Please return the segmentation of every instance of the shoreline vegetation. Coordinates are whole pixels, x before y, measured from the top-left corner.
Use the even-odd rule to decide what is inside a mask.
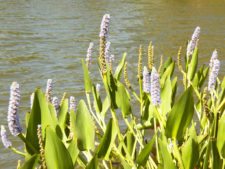
[[[197,26],[187,46],[179,48],[176,61],[172,57],[165,58],[161,57],[159,68],[154,65],[154,45],[149,43],[147,55],[147,63],[143,63],[142,45],[140,46],[137,59],[137,74],[139,89],[135,91],[132,82],[129,78],[125,52],[114,72],[114,56],[110,52],[109,30],[110,22],[110,14],[105,14],[102,19],[99,36],[100,41],[99,47],[98,67],[103,84],[96,84],[90,75],[89,69],[92,64],[92,52],[94,45],[91,41],[87,51],[87,57],[82,62],[84,79],[85,97],[77,102],[74,96],[68,97],[65,92],[60,99],[53,95],[53,79],[48,79],[45,93],[38,87],[30,97],[30,108],[25,115],[25,129],[20,123],[19,117],[20,93],[20,85],[14,81],[11,86],[7,119],[9,132],[14,136],[20,138],[24,147],[23,151],[16,149],[8,138],[8,132],[5,126],[1,125],[1,139],[4,147],[21,156],[25,159],[14,165],[19,169],[65,169],[84,168],[91,169],[104,168],[108,169],[117,168],[123,168],[127,169],[142,168],[154,169],[158,168],[181,169],[206,169],[210,168],[221,169],[225,167],[225,77],[219,80],[220,63],[217,50],[213,51],[209,64],[198,66],[198,45],[201,29]],[[174,73],[176,68],[183,80],[178,83],[178,77]],[[119,119],[125,124],[125,131],[122,131]],[[137,105],[131,104],[131,98],[136,100]],[[134,112],[134,107],[139,107],[138,112]],[[122,115],[122,119],[117,118]]]

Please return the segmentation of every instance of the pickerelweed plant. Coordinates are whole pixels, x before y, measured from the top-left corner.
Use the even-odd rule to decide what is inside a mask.
[[[24,144],[24,152],[18,151],[8,139],[5,127],[1,125],[1,137],[4,146],[23,156],[25,161],[19,162],[17,168],[24,169],[38,168],[43,169],[106,168],[145,168],[154,169],[158,168],[173,169],[177,168],[186,169],[201,168],[205,169],[210,168],[219,169],[225,167],[225,78],[221,81],[218,76],[220,67],[217,50],[214,51],[208,65],[198,66],[198,44],[201,27],[197,27],[184,52],[186,56],[182,56],[182,48],[179,49],[176,61],[169,57],[164,63],[162,56],[158,70],[154,62],[154,48],[151,42],[148,47],[147,66],[142,63],[143,58],[142,45],[139,49],[137,74],[139,89],[133,86],[128,77],[128,70],[125,53],[114,72],[113,65],[113,56],[110,52],[109,31],[110,15],[106,14],[103,18],[99,35],[100,39],[98,66],[103,85],[93,83],[89,70],[92,65],[92,57],[93,43],[91,43],[87,52],[87,58],[82,60],[84,76],[85,100],[76,101],[75,97],[64,94],[61,101],[52,94],[53,88],[53,83],[51,79],[48,80],[45,94],[38,88],[31,96],[31,108],[26,114],[25,127],[23,131],[19,121],[19,113],[20,91],[18,82],[12,82],[8,114],[8,126],[12,135],[20,137]],[[175,67],[180,75],[174,76]],[[135,100],[135,106],[131,102],[131,98]],[[138,107],[138,112],[134,112],[134,107]],[[184,80],[178,83],[178,77]],[[121,123],[125,124],[122,129]]]

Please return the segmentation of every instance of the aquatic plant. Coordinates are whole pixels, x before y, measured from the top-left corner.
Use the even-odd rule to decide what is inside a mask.
[[[162,57],[157,71],[153,56],[153,47],[151,43],[148,48],[147,65],[143,67],[144,52],[141,45],[137,55],[137,78],[139,86],[135,86],[135,80],[129,81],[126,52],[115,69],[107,61],[106,43],[109,37],[109,21],[110,17],[107,13],[103,18],[100,31],[100,48],[98,60],[98,67],[102,80],[101,84],[93,82],[89,67],[89,60],[82,59],[84,82],[85,99],[81,99],[76,104],[74,96],[69,97],[64,93],[60,103],[56,97],[52,97],[53,86],[52,80],[48,80],[45,94],[39,87],[35,90],[31,100],[31,107],[26,114],[26,121],[23,134],[18,120],[20,95],[19,90],[19,84],[14,81],[11,87],[8,117],[8,125],[12,134],[19,137],[24,144],[24,149],[19,151],[14,146],[8,139],[6,129],[1,126],[1,133],[2,141],[5,147],[24,157],[23,161],[18,164],[18,168],[23,169],[41,168],[56,169],[65,169],[84,168],[91,169],[104,168],[108,169],[115,168],[147,168],[152,169],[161,168],[178,169],[208,168],[221,169],[225,167],[225,139],[224,135],[225,127],[225,78],[218,77],[220,65],[217,52],[214,51],[211,60],[209,57],[209,64],[198,66],[198,51],[197,42],[199,38],[200,27],[197,27],[188,46],[188,54],[182,57],[181,47],[178,52],[177,63],[169,56],[164,62]],[[124,80],[120,77],[123,73]],[[176,76],[174,72],[179,72]]]

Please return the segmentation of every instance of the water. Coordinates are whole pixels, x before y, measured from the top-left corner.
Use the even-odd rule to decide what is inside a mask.
[[[0,86],[0,112],[1,124],[6,124],[6,119],[9,91],[9,87],[12,81],[17,81],[21,84],[22,103],[20,116],[23,120],[25,110],[29,105],[29,98],[31,93],[35,87],[40,86],[44,89],[47,78],[52,78],[55,83],[55,94],[60,97],[64,91],[79,98],[84,94],[82,82],[82,71],[80,59],[86,57],[86,50],[90,41],[95,42],[95,56],[97,56],[99,27],[103,14],[110,13],[112,18],[110,26],[110,39],[112,43],[112,53],[119,59],[124,51],[128,52],[130,76],[135,77],[136,73],[137,53],[140,43],[146,48],[151,40],[155,46],[155,56],[159,58],[162,53],[164,57],[171,56],[175,56],[180,45],[185,46],[186,42],[190,37],[196,25],[202,28],[199,45],[200,49],[200,64],[207,63],[213,50],[217,48],[219,53],[219,57],[222,62],[221,74],[225,74],[224,66],[225,62],[225,1],[213,0],[173,0],[169,1],[163,0],[124,0],[120,1],[112,0],[66,0],[62,1],[58,0],[12,0],[8,1],[1,1],[0,10],[0,77],[1,81]],[[15,155],[9,151],[4,149],[0,143],[0,168],[15,168],[19,156]],[[92,76],[95,82],[99,82],[97,67],[94,64],[91,68]],[[10,137],[14,144],[21,149],[21,142],[17,139]]]

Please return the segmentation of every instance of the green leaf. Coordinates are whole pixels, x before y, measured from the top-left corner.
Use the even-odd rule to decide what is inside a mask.
[[[90,78],[88,69],[86,63],[85,65],[83,58],[82,60],[82,64],[84,75],[84,81],[85,91],[89,93],[92,91],[92,86],[91,79]]]
[[[127,151],[129,154],[129,156],[132,156],[133,151],[136,146],[135,145],[135,138],[132,132],[128,130],[126,133],[125,137],[124,142],[126,146]]]
[[[73,134],[76,134],[78,141],[78,147],[81,151],[85,150],[89,150],[94,148],[95,130],[95,125],[87,107],[84,101],[85,100],[80,100],[80,102],[79,102],[76,116],[75,129],[76,132]]]
[[[167,169],[165,168],[172,169],[176,169],[176,167],[173,161],[173,159],[170,153],[169,153],[167,145],[168,145],[168,144],[165,137],[164,136],[161,140],[160,137],[158,140],[160,152],[159,150],[160,154],[161,152],[162,164],[163,167],[161,168]]]
[[[73,169],[73,163],[70,155],[66,148],[62,142],[57,136],[55,132],[49,127],[47,127],[46,130],[46,137],[45,150],[45,154],[46,164],[48,169]]]
[[[98,165],[98,159],[96,155],[95,155],[89,163],[86,168],[87,169],[98,169],[99,168]]]
[[[112,118],[111,118],[109,122],[108,123],[105,133],[101,141],[99,146],[98,147],[97,152],[98,158],[103,158],[108,159],[109,155],[111,151],[111,149],[113,145],[117,135],[117,128],[115,123]]]
[[[213,169],[218,169],[223,168],[222,165],[223,161],[220,157],[220,155],[217,148],[216,143],[216,141],[212,141],[212,164],[213,168],[212,166]]]
[[[170,138],[177,138],[178,140],[182,138],[186,129],[189,125],[192,119],[194,112],[194,99],[192,95],[192,89],[190,86],[182,95],[179,100],[175,103],[168,115],[168,118],[166,124],[166,136]]]
[[[175,64],[173,60],[171,63],[172,64],[170,64],[162,75],[160,79],[160,84],[163,89],[166,79],[171,77],[174,71]]]
[[[21,169],[34,169],[38,163],[39,157],[39,155],[35,154],[33,155],[27,160],[25,162],[20,168]]]
[[[126,59],[126,55],[128,54],[124,53],[122,59],[117,67],[115,71],[114,77],[118,80],[120,79],[121,73],[124,66]]]
[[[77,146],[77,140],[76,139],[72,139],[72,140],[69,145],[68,150],[69,153],[73,162],[73,166],[74,165],[77,159],[79,152],[79,150]]]
[[[224,135],[225,131],[225,115],[224,112],[219,121],[218,127],[217,140],[217,144],[218,150],[220,154],[224,159],[225,157],[225,139]]]
[[[188,68],[187,75],[188,79],[192,80],[195,74],[198,64],[198,48],[196,47],[193,53],[190,63],[188,64]]]
[[[93,97],[94,101],[94,107],[96,112],[99,113],[102,111],[102,103],[101,98],[99,94],[96,90],[96,86],[93,85],[92,90]]]
[[[155,136],[156,138],[155,134],[152,139],[147,143],[141,151],[139,155],[138,154],[137,159],[136,161],[138,165],[140,165],[144,166],[149,158],[149,156],[152,150],[153,146],[155,142]]]
[[[198,144],[192,137],[189,137],[187,141],[184,144],[181,149],[182,155],[182,159],[185,169],[189,169],[194,168],[199,159],[199,155]]]
[[[130,97],[128,91],[126,89],[123,84],[118,81],[117,84],[116,99],[115,97],[116,101],[115,99],[117,105],[121,110],[123,116],[125,119],[128,115],[132,114],[131,113]]]
[[[160,76],[162,76],[167,69],[170,64],[171,66],[171,64],[173,61],[172,57],[168,57],[168,58],[164,63],[162,67],[162,71],[160,72]]]
[[[172,86],[171,82],[170,77],[166,77],[168,78],[166,79],[165,84],[162,90],[161,95],[162,101],[161,106],[162,112],[165,116],[171,109],[172,95]]]
[[[54,127],[56,125],[52,119],[52,117],[48,107],[48,104],[46,99],[45,96],[40,89],[36,89],[34,96],[34,99],[32,108],[28,124],[27,132],[26,137],[26,141],[30,142],[36,150],[39,150],[39,147],[37,133],[37,125],[41,124],[42,128],[42,135],[44,139],[45,137],[45,130],[46,126],[50,125]],[[36,153],[32,150],[31,150],[26,144],[27,151],[31,154]]]
[[[59,120],[59,126],[60,126],[62,131],[64,131],[64,130],[66,127],[66,123],[69,107],[69,102],[67,97],[66,99],[64,99],[60,108],[59,115],[58,120],[59,118],[58,122]]]
[[[175,78],[173,79],[171,84],[172,86],[172,104],[171,102],[172,106],[174,103],[177,90],[177,77],[173,77]]]

